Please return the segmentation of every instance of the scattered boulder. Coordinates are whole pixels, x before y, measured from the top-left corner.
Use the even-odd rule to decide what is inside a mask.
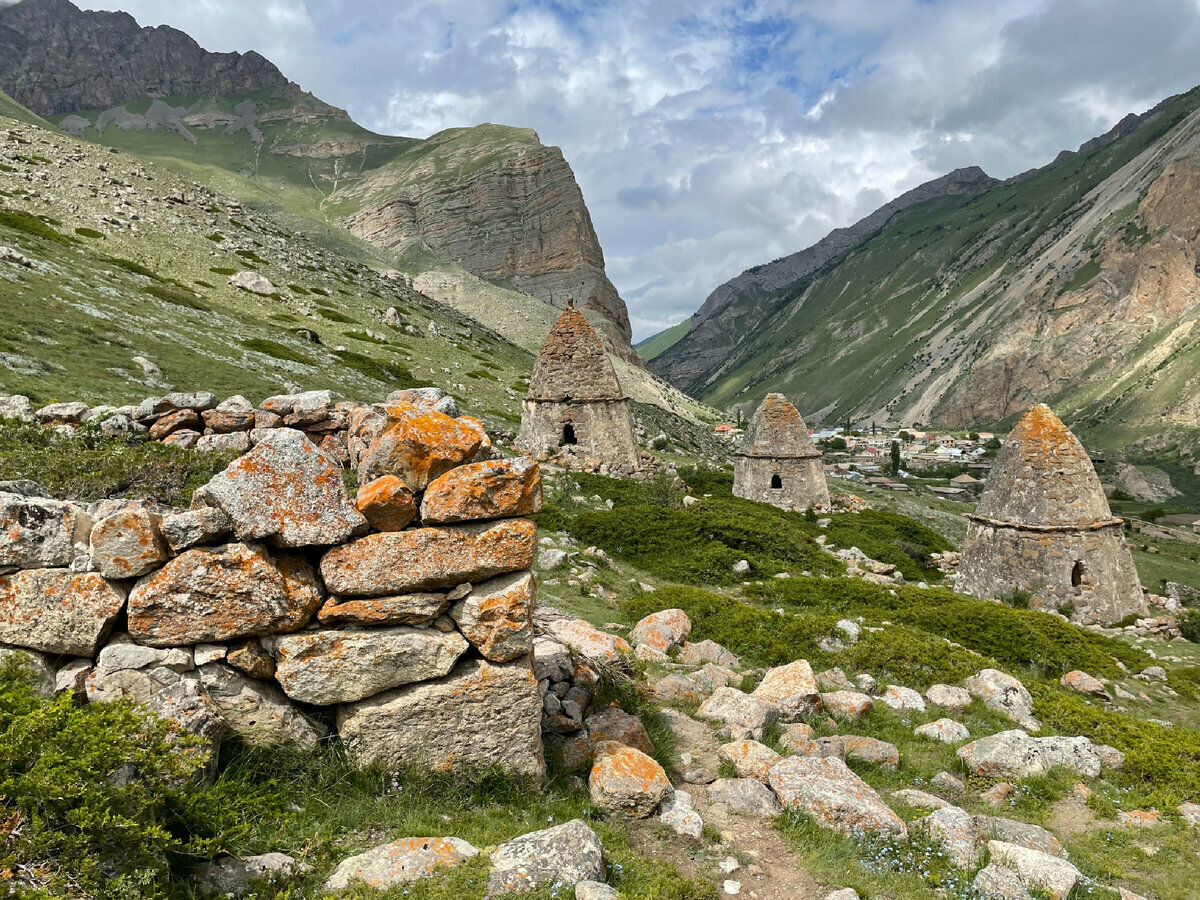
[[[927,832],[931,839],[941,850],[952,864],[961,869],[969,870],[975,868],[981,859],[985,836],[978,822],[970,814],[956,806],[949,806],[937,810],[914,823]]]
[[[377,596],[451,587],[467,582],[477,583],[501,574],[530,568],[536,547],[536,525],[529,519],[510,519],[495,522],[412,529],[400,532],[373,534],[333,548],[324,555],[320,564],[321,573],[331,593],[354,596]]]
[[[260,296],[270,296],[278,292],[275,286],[264,276],[257,272],[250,270],[244,270],[236,273],[228,279],[228,284],[233,287]]]
[[[636,647],[647,645],[664,653],[676,646],[681,646],[691,631],[691,621],[682,609],[667,609],[646,616],[635,625],[631,633],[630,641]]]
[[[342,861],[326,881],[325,890],[339,891],[360,884],[380,890],[433,875],[438,868],[451,868],[477,855],[479,851],[467,842],[454,837],[409,837],[384,844]]]
[[[657,808],[660,802],[672,792],[671,784],[660,764],[643,752],[615,741],[603,741],[594,747],[594,761],[588,781],[591,798],[596,805],[610,812],[620,812],[635,818],[646,818]]]
[[[718,750],[718,755],[721,760],[731,763],[741,778],[752,778],[766,784],[770,769],[783,758],[769,747],[755,740],[743,740],[722,745]]]
[[[969,729],[963,724],[948,718],[942,718],[933,722],[922,725],[914,729],[914,735],[923,737],[949,744],[959,743],[970,738]]]
[[[703,833],[704,823],[702,817],[693,807],[691,796],[685,791],[676,790],[672,795],[665,798],[660,805],[658,819],[680,835],[699,839]],[[612,896],[617,897],[615,891]]]
[[[848,836],[863,834],[891,836],[903,840],[907,839],[907,829],[904,823],[882,800],[876,792],[856,775],[840,759],[792,756],[774,766],[769,775],[769,782],[783,807],[798,809],[819,824]]]
[[[774,704],[765,702],[758,697],[729,687],[723,687],[716,690],[700,707],[697,714],[700,718],[712,720],[721,723],[721,734],[727,736],[730,740],[761,739],[766,728],[775,722],[778,717],[778,710]]]
[[[266,432],[251,452],[238,458],[199,491],[205,505],[218,506],[231,518],[238,540],[268,539],[280,547],[297,547],[338,544],[367,528],[367,521],[350,502],[343,483],[341,465],[318,448],[301,432],[287,427]]]
[[[323,595],[311,566],[302,557],[284,553],[272,556],[261,544],[234,543],[211,548],[199,547],[187,551],[137,582],[129,596],[128,625],[130,634],[141,643],[157,647],[186,645],[293,631],[303,627],[320,606]]]
[[[0,606],[5,612],[0,618],[0,641],[49,653],[93,658],[125,603],[125,587],[106,581],[99,573],[74,573],[65,568],[26,569],[7,576],[0,576]]]
[[[518,837],[500,845],[490,854],[492,869],[487,885],[488,897],[504,893],[529,891],[543,884],[577,884],[584,881],[603,882],[605,878],[602,843],[596,833],[581,820],[577,819],[564,824]]]
[[[1082,876],[1078,869],[1067,861],[1036,850],[1032,850],[1002,841],[990,840],[987,845],[993,863],[999,864],[1016,872],[1023,886],[1028,890],[1039,888],[1053,900],[1065,900]]]
[[[1122,810],[1118,812],[1117,819],[1118,824],[1124,827],[1141,828],[1148,828],[1165,824],[1158,810],[1153,809],[1147,810],[1135,809],[1133,810]]]
[[[463,766],[495,766],[515,772],[542,775],[545,770],[541,737],[541,700],[534,675],[527,659],[498,664],[479,659],[462,659],[450,674],[438,680],[411,684],[337,708],[338,731],[350,754],[362,762],[389,765],[421,765],[437,771]]]
[[[710,802],[723,804],[729,811],[743,815],[762,818],[772,818],[782,811],[780,803],[770,788],[759,780],[751,778],[734,778],[732,779],[717,779],[708,786],[708,795]]]
[[[782,721],[795,721],[821,711],[822,705],[820,691],[810,665],[806,660],[797,660],[786,665],[769,669],[751,695],[756,699],[775,707]]]
[[[263,640],[264,646],[276,660],[276,678],[287,695],[295,700],[316,705],[351,703],[402,685],[439,678],[448,674],[469,644],[458,632],[443,633],[436,630],[399,626],[395,627],[342,631],[326,630],[268,637]]]
[[[857,721],[869,714],[874,704],[872,700],[868,695],[852,691],[837,691],[821,694],[820,698],[825,711],[836,719],[840,719],[852,722]]]
[[[951,803],[939,797],[917,789],[903,789],[892,792],[891,797],[898,801],[916,809],[936,810],[951,807]]]
[[[895,745],[872,737],[848,735],[840,737],[845,758],[879,766],[884,769],[894,771],[899,766],[899,752]]]
[[[917,711],[925,711],[925,701],[918,692],[910,688],[890,684],[879,697],[880,701],[889,707],[896,710]]]
[[[1038,731],[1042,725],[1032,715],[1033,703],[1031,695],[1017,679],[1007,674],[994,669],[985,669],[966,679],[965,686],[972,696],[980,698],[989,709],[995,710],[1028,730]]]
[[[710,640],[706,639],[696,643],[685,643],[679,657],[680,662],[692,665],[701,665],[705,663],[710,663],[731,668],[738,668],[741,664],[740,658],[720,645]]]
[[[958,713],[964,712],[970,704],[972,699],[970,692],[963,688],[942,684],[935,684],[926,691],[925,698],[929,704]]]
[[[620,900],[620,894],[610,886],[596,881],[581,881],[576,884],[574,894],[575,900]]]
[[[601,631],[583,619],[557,619],[544,624],[544,630],[558,642],[569,647],[585,659],[590,661],[604,663],[615,661],[631,651],[630,645],[621,637]]]
[[[1063,675],[1060,680],[1060,684],[1069,689],[1080,693],[1084,693],[1098,698],[1106,702],[1111,702],[1112,697],[1101,681],[1085,672],[1078,670],[1074,670]]]
[[[1019,728],[979,738],[959,748],[956,754],[973,773],[990,777],[1020,779],[1044,775],[1051,769],[1049,760],[1036,740]]]
[[[994,863],[990,863],[977,873],[972,883],[973,890],[980,896],[989,900],[1033,900],[1033,896],[1027,891],[1019,875],[1010,869]]]
[[[977,816],[976,822],[989,838],[1006,842],[1059,857],[1065,858],[1067,853],[1056,837],[1046,829],[1036,825],[1006,818],[990,816]]]
[[[285,854],[278,852],[244,857],[224,856],[201,864],[193,872],[197,892],[203,896],[241,896],[250,892],[255,882],[274,883],[308,873],[312,867]]]

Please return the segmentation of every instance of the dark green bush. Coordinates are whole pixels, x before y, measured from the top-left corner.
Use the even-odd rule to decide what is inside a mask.
[[[319,306],[316,310],[317,314],[330,321],[346,324],[357,324],[357,320],[354,318],[334,309],[330,309]]]
[[[75,234],[92,239],[105,239],[106,235],[98,230],[86,227],[79,227],[75,229]]]
[[[73,239],[57,230],[35,215],[19,210],[6,210],[0,209],[0,227],[6,227],[56,243],[64,244],[71,243]]]
[[[180,733],[168,722],[143,714],[127,701],[76,706],[68,692],[51,701],[34,698],[27,675],[11,662],[0,669],[0,817],[5,821],[2,868],[20,871],[51,896],[84,896],[102,898],[160,897],[173,855],[200,850],[205,842],[187,822],[201,801],[194,782],[208,760],[200,739]]]
[[[227,276],[233,276],[237,271],[237,269],[229,267],[211,267],[210,272],[220,275]]]
[[[202,452],[138,438],[106,437],[88,428],[70,441],[55,439],[50,432],[35,425],[7,422],[0,425],[0,480],[33,479],[55,497],[89,502],[110,497],[136,497],[177,506],[187,506],[193,491],[227,466],[237,453],[230,452]]]
[[[250,350],[262,353],[277,359],[311,365],[315,364],[313,360],[296,350],[272,340],[259,338],[241,340],[242,345]]]
[[[163,280],[159,274],[149,269],[141,264],[131,260],[115,257],[102,257],[103,262],[114,267],[148,278],[154,281],[161,281]]]
[[[206,311],[210,308],[188,291],[163,284],[149,284],[141,288],[143,292],[171,304],[199,311]]]

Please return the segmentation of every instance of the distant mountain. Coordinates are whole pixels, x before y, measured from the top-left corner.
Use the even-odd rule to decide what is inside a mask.
[[[749,270],[713,292],[693,317],[689,333],[651,362],[653,369],[708,403],[749,410],[769,391],[785,391],[813,420],[964,426],[1005,423],[1038,401],[1051,402],[1066,421],[1109,447],[1200,446],[1200,88],[1168,100],[1044,166],[1000,184],[977,169],[961,170],[908,193],[851,228],[838,230],[807,250]]]
[[[375,134],[353,122],[347,113],[305,92],[258,53],[211,53],[184,33],[170,27],[144,28],[126,13],[81,11],[67,0],[24,0],[0,10],[0,89],[73,135],[165,162],[253,203],[267,203],[325,226],[335,224],[399,254],[399,265],[412,276],[450,265],[558,309],[574,298],[598,327],[613,351],[638,366],[625,304],[605,274],[603,254],[575,176],[558,148],[543,146],[533,131],[494,125],[452,129],[424,140]],[[483,308],[466,312],[503,327],[512,318]],[[457,288],[442,299],[452,303],[464,296]],[[472,290],[473,303],[488,302]],[[430,291],[446,283],[437,277]],[[540,320],[533,310],[525,319]]]

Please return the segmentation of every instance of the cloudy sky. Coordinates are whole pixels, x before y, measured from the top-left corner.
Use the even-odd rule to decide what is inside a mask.
[[[838,226],[849,224],[904,190],[957,167],[976,164],[1000,178],[1043,163],[1109,128],[1127,112],[1145,110],[1166,96],[1200,85],[1200,0],[616,0],[76,0],[84,7],[128,10],[143,24],[169,24],[185,30],[210,50],[259,50],[304,87],[376,131],[424,137],[447,127],[490,121],[535,128],[544,143],[560,145],[575,170],[605,252],[609,274],[629,305],[637,339],[685,318],[717,285],[745,268],[803,248]]]

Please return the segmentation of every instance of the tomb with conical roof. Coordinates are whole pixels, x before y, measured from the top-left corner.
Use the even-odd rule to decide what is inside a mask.
[[[969,523],[956,583],[958,590],[988,599],[1003,599],[1025,591],[1032,607],[1050,611],[1064,611],[1083,624],[1110,624],[1147,609],[1133,560],[1123,535],[1123,520],[1113,516],[1092,463],[1078,438],[1043,403],[1030,410],[1016,425],[998,453],[975,512],[968,515]]]
[[[630,406],[602,344],[588,319],[570,302],[547,336],[538,354],[522,409],[522,421],[516,444],[518,448],[538,456],[553,456],[561,453],[599,461],[616,474],[638,469],[640,455],[634,435]]]
[[[742,448],[736,459],[733,492],[735,496],[768,503],[787,510],[802,510],[817,506],[829,507],[830,499],[825,479],[821,453],[815,445],[801,416],[795,407],[782,393],[772,393],[767,395],[752,417]]]

